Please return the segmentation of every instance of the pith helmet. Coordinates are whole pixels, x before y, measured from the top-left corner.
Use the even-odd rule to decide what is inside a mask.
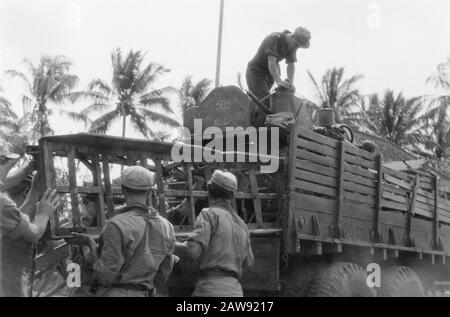
[[[150,190],[155,182],[155,174],[151,172],[145,168],[140,166],[133,166],[125,168],[123,172],[121,178],[122,185],[125,187],[136,190]]]
[[[227,172],[219,170],[215,170],[211,178],[208,183],[211,184],[215,184],[221,188],[225,190],[230,192],[234,192],[236,191],[238,187],[237,183],[237,179],[235,175],[229,172]]]

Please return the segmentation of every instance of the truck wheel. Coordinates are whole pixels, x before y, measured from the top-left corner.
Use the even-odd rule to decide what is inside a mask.
[[[293,263],[283,278],[282,289],[282,296],[291,297],[304,297],[307,295],[310,288],[310,285],[313,279],[324,266],[322,263],[299,263],[297,264]]]
[[[378,292],[378,297],[424,297],[425,295],[424,289],[422,283],[420,279],[415,271],[408,267],[402,266],[393,266],[381,271],[381,287]]]
[[[310,297],[374,297],[376,292],[369,288],[366,282],[367,274],[361,267],[353,263],[345,262],[336,262],[321,271],[312,282],[310,288],[308,295]]]

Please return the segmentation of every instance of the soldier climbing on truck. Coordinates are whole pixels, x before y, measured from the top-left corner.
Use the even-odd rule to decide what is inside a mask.
[[[280,32],[274,32],[267,36],[262,42],[256,54],[248,64],[246,72],[246,79],[249,91],[253,94],[270,108],[267,97],[270,95],[270,90],[274,83],[290,91],[295,91],[294,83],[295,73],[295,64],[297,60],[296,54],[298,49],[302,48],[306,49],[310,47],[311,33],[305,28],[299,27],[292,33],[287,30]],[[255,108],[252,115],[256,125],[261,125],[264,115],[259,109]],[[287,67],[287,80],[282,80],[280,71],[279,62],[286,59]]]

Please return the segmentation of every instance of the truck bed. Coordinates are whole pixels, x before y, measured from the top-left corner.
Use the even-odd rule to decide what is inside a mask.
[[[448,180],[440,179],[438,175],[423,172],[409,173],[392,170],[383,166],[381,157],[360,149],[350,144],[331,139],[308,130],[298,127],[292,133],[289,154],[288,190],[289,194],[289,231],[288,249],[291,254],[299,254],[312,251],[302,247],[302,241],[315,241],[319,243],[357,245],[412,252],[436,254],[443,255],[444,262],[450,243],[450,216],[449,185]],[[315,253],[323,252],[322,248],[316,247]],[[339,252],[340,247],[331,247],[332,250]]]

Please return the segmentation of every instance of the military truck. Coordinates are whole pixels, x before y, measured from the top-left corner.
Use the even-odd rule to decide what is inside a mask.
[[[193,153],[187,160],[173,162],[173,143],[84,134],[43,137],[39,143],[39,167],[42,178],[41,190],[52,187],[67,198],[69,221],[62,223],[61,212],[52,219],[47,239],[59,240],[75,231],[98,233],[108,218],[114,215],[117,206],[115,198],[121,195],[119,187],[114,187],[111,182],[113,166],[130,165],[141,165],[157,173],[157,184],[152,201],[162,215],[173,221],[179,239],[184,239],[192,229],[197,215],[208,203],[208,196],[204,185],[215,168],[228,169],[237,176],[239,184],[234,207],[250,229],[252,246],[256,261],[254,266],[246,268],[241,282],[246,295],[269,296],[411,296],[436,295],[442,284],[449,280],[450,216],[450,179],[436,171],[413,170],[400,171],[385,167],[381,153],[368,152],[344,140],[337,140],[314,132],[305,117],[308,113],[298,99],[297,121],[291,128],[281,133],[275,143],[271,138],[257,145],[267,148],[278,147],[279,155],[267,155],[280,164],[276,171],[266,172],[262,161],[251,159],[255,143],[247,134],[248,130],[223,135],[221,141],[243,137],[246,146],[225,153],[211,148],[211,135],[196,135],[184,140],[185,149],[205,151],[216,154],[216,161],[196,160]],[[204,127],[214,126],[225,129],[236,121],[244,128],[249,128],[249,100],[236,86],[215,89],[202,105],[189,114],[190,120],[202,118]],[[195,282],[195,263],[184,260],[176,265],[168,284],[170,295],[188,295]],[[57,249],[50,246],[35,263],[35,272],[43,269],[47,264],[62,260],[68,255],[67,245],[59,244]],[[95,196],[96,222],[90,227],[82,224],[82,195]],[[66,163],[68,174],[67,186],[56,186],[55,164]],[[77,176],[78,166],[82,166],[90,173],[92,186],[85,187]],[[216,134],[215,143],[221,139]]]

